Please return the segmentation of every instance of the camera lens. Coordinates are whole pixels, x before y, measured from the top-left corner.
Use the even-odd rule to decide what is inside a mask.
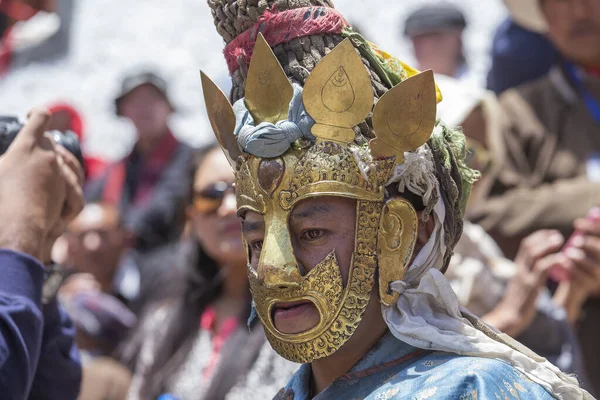
[[[71,131],[67,131],[63,133],[58,131],[51,131],[49,133],[56,144],[63,147],[76,157],[81,165],[84,166],[83,158],[81,149],[77,135]]]
[[[8,148],[15,138],[21,129],[23,125],[20,123],[18,118],[11,116],[0,116],[0,155],[5,153]]]

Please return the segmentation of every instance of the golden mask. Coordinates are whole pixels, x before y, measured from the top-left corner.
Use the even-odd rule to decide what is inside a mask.
[[[202,78],[209,118],[220,143],[235,169],[238,213],[252,211],[263,215],[265,223],[265,235],[257,270],[249,265],[249,280],[258,315],[262,322],[269,342],[280,355],[295,362],[304,363],[330,355],[339,349],[352,335],[360,323],[374,287],[378,286],[381,303],[387,306],[394,304],[398,297],[390,289],[390,283],[402,279],[414,248],[418,224],[416,212],[409,202],[401,199],[385,199],[385,188],[396,166],[404,162],[404,152],[415,150],[427,141],[435,124],[436,91],[431,71],[422,73],[401,83],[381,98],[373,110],[374,97],[369,75],[351,42],[347,40],[339,45],[318,64],[307,80],[302,95],[305,109],[315,122],[311,130],[317,141],[309,146],[293,146],[279,158],[261,158],[241,151],[234,138],[235,116],[226,97],[204,74]],[[290,213],[300,201],[310,198],[331,196],[356,199],[356,223],[355,246],[346,285],[343,284],[340,268],[334,251],[306,274],[302,275],[295,257],[288,224]],[[260,122],[276,122],[286,117],[293,91],[292,87],[266,41],[259,35],[248,75],[245,103],[257,126]],[[308,331],[296,334],[284,334],[276,329],[270,313],[277,302],[311,301],[320,314],[319,324]],[[353,127],[365,120],[372,110],[376,137],[371,142],[368,150],[355,145]]]

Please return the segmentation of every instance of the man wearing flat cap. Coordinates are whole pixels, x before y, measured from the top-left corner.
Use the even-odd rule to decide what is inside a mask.
[[[595,363],[600,357],[597,333],[600,321],[600,224],[584,219],[590,210],[600,203],[600,156],[600,0],[506,0],[513,20],[531,30],[544,33],[558,50],[557,62],[550,72],[538,80],[505,92],[501,97],[509,128],[504,136],[507,160],[490,191],[488,199],[472,217],[493,235],[508,256],[513,256],[521,238],[538,229],[556,229],[567,239],[577,229],[582,237],[570,242],[573,248],[564,251],[570,261],[560,267],[569,285],[560,285],[571,289],[558,294],[563,296],[571,321],[578,324],[579,334],[592,382],[600,389],[600,374]]]
[[[128,156],[109,167],[107,173],[97,181],[90,184],[86,194],[89,201],[96,201],[117,205],[124,217],[125,226],[135,235],[135,247],[141,251],[148,251],[178,238],[181,231],[184,218],[181,214],[186,197],[188,175],[187,171],[191,156],[191,149],[176,139],[168,125],[168,119],[175,109],[167,93],[167,82],[153,71],[139,71],[127,76],[123,81],[121,91],[115,100],[116,115],[129,119],[135,127],[137,136],[135,146]]]
[[[449,76],[459,79],[469,78],[469,69],[464,56],[462,34],[467,25],[466,18],[460,9],[449,3],[443,2],[426,5],[417,9],[406,19],[404,34],[412,42],[416,59],[420,70],[432,69],[435,73]]]

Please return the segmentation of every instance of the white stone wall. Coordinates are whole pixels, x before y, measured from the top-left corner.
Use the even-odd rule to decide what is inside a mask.
[[[112,101],[124,72],[141,65],[157,66],[170,82],[172,98],[181,111],[172,121],[176,135],[196,145],[212,140],[205,116],[198,70],[203,69],[224,88],[228,83],[227,71],[222,54],[223,43],[214,28],[210,11],[203,0],[77,0],[74,22],[71,52],[67,58],[52,64],[32,65],[12,73],[0,83],[0,113],[24,115],[31,106],[46,104],[54,100],[66,100],[76,105],[84,114],[87,130],[87,140],[84,146],[88,152],[114,160],[127,153],[135,137],[130,124],[114,116]],[[404,18],[414,8],[431,0],[337,0],[336,5],[347,17],[351,23],[356,21],[367,38],[389,52],[412,63],[411,48],[401,35]],[[466,37],[466,47],[469,60],[482,83],[488,66],[488,52],[492,32],[505,14],[501,0],[452,0],[464,9],[470,24]]]

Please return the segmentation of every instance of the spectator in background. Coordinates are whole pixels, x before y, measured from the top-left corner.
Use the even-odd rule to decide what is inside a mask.
[[[596,366],[600,356],[600,342],[596,339],[600,326],[600,225],[582,219],[600,200],[600,177],[598,173],[600,145],[600,45],[600,2],[593,0],[521,0],[513,4],[517,6],[512,13],[522,13],[518,21],[529,21],[530,27],[545,32],[560,54],[559,63],[546,75],[536,81],[505,92],[500,99],[510,125],[503,139],[507,154],[506,162],[491,188],[489,198],[479,204],[472,215],[496,240],[509,257],[513,257],[522,238],[539,229],[556,229],[565,237],[569,237],[575,228],[583,234],[566,253],[569,259],[561,267],[569,273],[572,280],[583,283],[578,290],[560,291],[568,310],[580,310],[582,304],[586,303],[578,322],[579,336],[591,380],[596,386],[596,393],[600,388],[600,371]]]
[[[52,116],[50,123],[49,129],[64,132],[68,130],[73,131],[78,137],[83,148],[84,142],[84,125],[82,117],[78,110],[70,104],[60,102],[51,104],[48,108]],[[103,174],[107,166],[106,162],[99,158],[86,155],[84,151],[83,157],[84,161],[84,171],[86,176],[86,180],[92,180],[97,178]]]
[[[83,370],[83,379],[79,400],[125,400],[131,380],[131,372],[114,359],[120,357],[116,349],[124,343],[137,322],[137,314],[141,313],[144,302],[142,293],[155,290],[159,283],[151,281],[156,277],[151,274],[143,274],[138,268],[138,255],[130,249],[131,237],[122,225],[118,209],[113,205],[91,203],[86,205],[82,211],[69,226],[67,232],[62,238],[66,245],[66,258],[63,264],[70,275],[60,289],[59,298],[77,328],[76,342],[82,358]],[[156,283],[154,289],[143,286],[149,282]]]
[[[142,256],[132,248],[132,236],[123,225],[118,209],[113,204],[89,203],[70,225],[65,237],[67,244],[67,257],[64,264],[73,274],[64,285],[63,290],[72,294],[91,289],[114,296],[124,303],[137,315],[141,315],[145,306],[164,281],[164,275],[169,273],[168,266],[157,267],[152,270],[141,268],[148,264],[143,260],[152,257],[152,252]]]
[[[530,27],[545,26],[549,27],[548,36],[560,52],[560,61],[549,73],[536,81],[505,92],[500,98],[509,126],[504,138],[507,155],[505,170],[497,179],[489,200],[480,207],[475,217],[497,239],[508,256],[513,257],[521,239],[535,230],[549,228],[559,229],[563,235],[568,236],[573,232],[573,221],[584,216],[600,200],[600,176],[596,173],[600,148],[597,132],[600,126],[600,77],[592,65],[600,65],[600,47],[596,45],[600,39],[600,3],[586,0],[546,0],[540,3],[536,0],[527,0],[516,4],[528,4],[532,14],[518,20],[539,21]]]
[[[122,86],[122,91],[115,101],[117,115],[127,118],[134,124],[137,132],[137,140],[131,153],[121,161],[109,166],[106,173],[86,188],[86,196],[89,201],[100,201],[105,203],[118,205],[125,227],[135,235],[134,247],[141,251],[148,251],[178,239],[183,227],[184,217],[182,213],[187,195],[189,184],[186,172],[190,161],[191,149],[176,139],[168,125],[168,120],[174,109],[168,97],[166,82],[153,72],[139,72],[124,78]]]
[[[463,31],[468,26],[464,15],[460,9],[448,2],[428,4],[416,10],[406,19],[404,33],[412,42],[419,69],[424,70],[432,69],[435,73],[449,76],[459,79],[465,79],[469,77],[469,69],[464,52],[463,41]]]
[[[75,340],[81,357],[83,374],[81,385],[81,393],[77,400],[125,400],[131,381],[132,376],[129,370],[115,359],[119,355],[114,352],[137,322],[137,318],[126,306],[113,296],[100,292],[94,281],[77,280],[77,288],[72,280],[60,290],[60,299],[76,328]]]
[[[559,250],[565,242],[559,233],[549,230],[535,232],[522,242],[519,253],[514,262],[506,259],[492,238],[478,225],[465,221],[463,233],[455,249],[454,255],[446,274],[461,304],[493,326],[516,339],[566,372],[576,374],[586,389],[590,388],[575,330],[571,324],[573,316],[567,315],[562,296],[558,296],[553,300],[549,290],[545,287],[551,268],[566,258]],[[438,106],[438,117],[452,125],[463,127],[469,150],[468,163],[484,175],[475,185],[467,207],[467,212],[481,200],[496,175],[502,170],[506,154],[502,141],[502,134],[506,124],[501,107],[495,95],[485,90],[471,87],[449,77],[437,76],[436,80],[445,98]],[[582,282],[572,282],[566,290],[579,290]],[[543,336],[545,340],[538,340]]]
[[[511,16],[501,24],[494,35],[491,52],[492,64],[488,76],[487,87],[498,95],[506,90],[534,80],[547,74],[556,61],[557,56],[555,48],[545,36],[539,33],[540,27],[536,26],[531,27],[532,20],[525,17],[515,10],[527,3],[520,0],[505,0]]]
[[[127,369],[111,358],[120,358],[119,349],[126,346],[128,337],[148,302],[156,299],[156,293],[162,292],[167,279],[172,277],[172,267],[166,264],[150,262],[160,250],[141,255],[131,248],[131,236],[122,224],[118,209],[113,204],[89,203],[71,224],[63,238],[66,244],[66,259],[64,263],[71,275],[60,290],[60,299],[77,328],[76,340],[84,365],[81,400],[114,400],[125,399],[132,376]]]
[[[236,201],[233,189],[234,174],[219,146],[210,146],[197,155],[193,172],[193,198],[187,208],[190,238],[173,252],[165,251],[162,257],[154,257],[154,262],[165,267],[178,267],[170,274],[172,284],[164,286],[169,295],[145,319],[125,355],[128,363],[137,359],[130,399],[155,399],[168,392],[178,399],[230,399],[272,398],[298,367],[278,356],[267,343],[260,323],[252,322],[249,330],[247,323],[250,312],[250,294],[247,273],[247,262],[241,236],[241,226],[236,214]]]

